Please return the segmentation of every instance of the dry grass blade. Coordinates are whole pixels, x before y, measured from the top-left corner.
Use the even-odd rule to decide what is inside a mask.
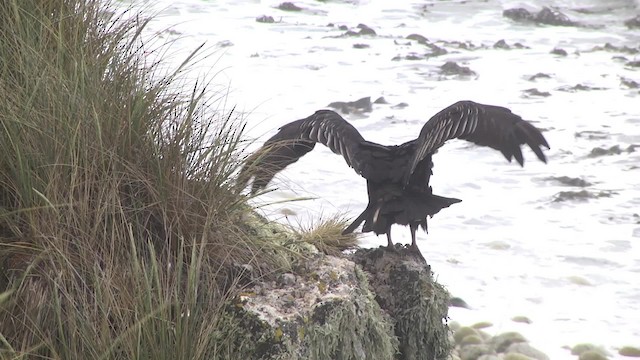
[[[292,226],[291,228],[300,240],[314,245],[318,250],[326,254],[335,256],[340,255],[343,251],[356,248],[358,247],[359,233],[354,233],[342,234],[342,232],[349,223],[343,215],[336,215],[327,219],[320,218],[306,225],[298,223],[297,226]]]

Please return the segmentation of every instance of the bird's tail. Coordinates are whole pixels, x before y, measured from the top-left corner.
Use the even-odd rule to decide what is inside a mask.
[[[441,210],[461,201],[460,199],[443,197],[438,195],[430,194],[427,203],[429,207],[428,215],[433,215],[437,213]]]

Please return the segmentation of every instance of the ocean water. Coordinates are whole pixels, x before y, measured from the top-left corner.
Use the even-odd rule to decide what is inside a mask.
[[[249,1],[161,0],[135,3],[158,13],[147,30],[158,39],[175,41],[171,58],[177,64],[202,43],[213,54],[192,69],[194,76],[209,73],[225,92],[226,106],[246,113],[253,150],[284,124],[309,115],[333,102],[383,97],[389,104],[374,104],[371,112],[344,115],[368,140],[387,144],[398,144],[416,138],[423,124],[437,111],[461,99],[508,107],[543,130],[549,143],[548,164],[540,163],[528,149],[524,168],[506,161],[499,152],[452,140],[434,156],[433,190],[437,194],[464,200],[437,214],[429,223],[429,234],[418,232],[418,245],[441,283],[468,303],[471,309],[451,308],[450,318],[463,324],[491,320],[490,332],[518,331],[553,359],[576,359],[565,347],[586,341],[603,346],[618,360],[617,349],[626,345],[640,346],[640,149],[640,114],[640,76],[639,60],[640,30],[624,27],[624,21],[640,14],[638,1],[556,0],[553,6],[584,26],[553,26],[518,23],[502,16],[502,10],[521,6],[535,12],[548,3],[540,0],[520,1],[295,1],[302,11],[293,12],[276,9],[280,1]],[[261,210],[271,219],[296,224],[344,213],[353,219],[367,205],[365,182],[341,158],[321,146],[279,175],[271,185],[277,190],[256,200]],[[439,66],[451,60],[476,72],[471,76],[442,75]],[[426,56],[430,48],[406,37],[418,33],[447,52],[438,56]],[[341,24],[356,32],[360,23],[374,29],[377,36],[345,36]],[[391,234],[395,242],[410,243],[409,229],[397,225]],[[361,244],[372,247],[386,244],[385,236],[365,235]],[[512,322],[513,316],[528,316],[530,324]],[[274,17],[273,24],[255,21],[262,15]],[[512,49],[493,48],[503,39]],[[306,201],[279,202],[301,197],[314,197]],[[566,56],[550,53],[555,48],[566,50]],[[531,95],[530,88],[546,95]],[[549,77],[530,78],[541,72]]]

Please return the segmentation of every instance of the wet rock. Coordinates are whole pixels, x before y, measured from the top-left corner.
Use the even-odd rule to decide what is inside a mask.
[[[640,88],[640,84],[637,82],[633,80],[624,78],[621,78],[621,83],[622,85],[628,87],[626,88],[635,89]]]
[[[580,131],[582,132],[577,132],[573,135],[577,138],[585,138],[591,140],[600,140],[609,138],[609,134],[605,132],[601,131]]]
[[[553,201],[553,202],[576,201],[586,201],[590,199],[596,199],[606,197],[611,197],[614,192],[608,191],[593,192],[585,190],[579,191],[564,191],[557,193]]]
[[[390,107],[393,109],[403,109],[409,106],[408,104],[404,102],[399,102],[401,103],[396,104]]]
[[[562,56],[567,56],[568,54],[566,50],[559,48],[554,48],[550,53],[555,55]]]
[[[602,51],[615,52],[620,53],[631,54],[631,55],[640,53],[640,48],[634,48],[626,46],[616,46],[610,43],[605,43],[605,45],[603,46],[597,46],[592,49],[592,51]]]
[[[517,22],[532,22],[537,24],[541,24],[559,26],[580,26],[580,24],[571,20],[565,15],[559,11],[544,6],[538,13],[534,14],[523,8],[508,9],[503,11],[503,16],[511,19]]]
[[[464,347],[460,348],[459,352],[461,360],[476,360],[484,355],[495,354],[495,353],[489,345],[485,344],[477,344],[473,345],[468,345]]]
[[[356,28],[359,29],[356,31],[352,30],[348,30],[342,35],[345,36],[362,36],[366,35],[375,36],[377,35],[375,31],[375,30],[364,24],[358,24]]]
[[[288,274],[297,279],[293,284],[287,281],[262,282],[261,289],[253,292],[251,287],[225,308],[224,323],[220,328],[231,333],[218,336],[234,336],[227,350],[240,358],[255,359],[295,358],[314,359],[342,358],[363,359],[373,351],[373,358],[392,359],[397,349],[398,342],[393,333],[392,321],[382,311],[369,290],[365,274],[349,260],[317,253],[305,257],[305,262],[295,267],[295,272]],[[320,289],[319,283],[323,283],[324,291]]]
[[[333,108],[345,114],[353,113],[372,112],[372,105],[370,97],[364,97],[355,101],[347,102],[332,102],[327,106]]]
[[[379,97],[372,103],[377,104],[388,104],[387,100],[383,97],[381,97],[383,96]]]
[[[514,316],[511,320],[514,322],[520,323],[531,324],[532,322],[528,317],[524,316]]]
[[[537,74],[530,76],[528,80],[530,81],[534,81],[538,79],[546,79],[551,78],[551,76],[547,74],[543,73],[537,73]]]
[[[482,329],[486,328],[494,326],[493,325],[493,323],[487,321],[483,321],[472,325],[471,327],[475,329]]]
[[[511,49],[511,48],[506,42],[504,39],[502,39],[498,41],[493,45],[493,48],[500,49]]]
[[[635,60],[637,61],[631,61],[626,63],[625,65],[631,67],[640,67],[640,60]]]
[[[418,34],[411,34],[407,36],[406,39],[413,40],[419,43],[420,44],[428,44],[429,42],[427,38],[422,35]]]
[[[605,148],[599,147],[593,148],[588,156],[592,158],[596,157],[612,155],[618,155],[624,153],[630,153],[635,151],[635,148],[640,146],[640,145],[629,145],[626,149],[622,149],[619,145],[614,145],[609,148]]]
[[[469,335],[465,337],[459,342],[460,347],[464,347],[470,345],[474,345],[481,344],[484,342],[482,338],[478,335]]]
[[[541,91],[535,88],[530,88],[532,89],[527,89],[523,91],[525,95],[525,96],[529,97],[533,96],[538,97],[547,97],[552,95],[550,93],[545,91]]]
[[[599,352],[606,356],[606,352],[602,347],[594,345],[595,344],[586,343],[582,343],[576,345],[571,348],[571,354],[574,355],[578,355],[578,356],[587,351],[594,351]]]
[[[449,306],[454,307],[465,308],[469,309],[470,307],[464,300],[458,297],[451,297],[449,301]]]
[[[449,294],[441,285],[434,281],[431,269],[422,256],[397,243],[392,252],[385,247],[374,249],[360,249],[352,255],[353,260],[362,267],[369,276],[369,284],[376,296],[377,303],[395,320],[395,333],[400,343],[399,348],[400,354],[396,359],[411,359],[422,360],[445,359],[450,352],[451,346],[449,336],[449,330],[446,324],[448,310]],[[371,360],[379,357],[369,356]]]
[[[597,351],[588,350],[579,355],[579,360],[606,360],[609,358],[603,354]]]
[[[550,181],[554,181],[566,186],[583,187],[591,186],[593,184],[589,182],[580,178],[577,178],[565,176],[560,176],[558,177],[548,177],[543,180]]]
[[[596,90],[606,90],[606,88],[598,87],[593,87],[586,85],[581,84],[577,84],[573,86],[563,86],[558,88],[557,90],[567,92],[587,91]]]
[[[358,49],[363,49],[370,48],[370,45],[361,43],[355,43],[357,44],[353,44],[353,48]]]
[[[640,28],[640,15],[637,15],[636,17],[629,19],[624,22],[625,26],[626,26],[631,29]]]
[[[458,65],[456,62],[448,61],[440,67],[441,74],[447,75],[470,76],[476,75],[476,73],[467,67]]]
[[[620,348],[618,352],[619,354],[620,355],[629,357],[640,358],[640,349],[639,347],[625,346],[621,348]]]
[[[507,353],[515,353],[519,354],[524,355],[531,359],[542,360],[549,360],[549,357],[541,351],[533,347],[529,344],[524,342],[517,342],[519,343],[514,343],[510,345],[507,349]]]
[[[274,23],[275,21],[273,17],[271,16],[263,15],[261,16],[256,18],[256,22],[263,23]]]
[[[509,346],[516,343],[527,342],[526,338],[517,332],[507,332],[498,335],[492,338],[491,342],[496,352],[501,353],[505,352]]]
[[[280,10],[287,11],[295,11],[295,12],[303,10],[302,8],[298,6],[291,2],[284,2],[280,4],[276,7]]]

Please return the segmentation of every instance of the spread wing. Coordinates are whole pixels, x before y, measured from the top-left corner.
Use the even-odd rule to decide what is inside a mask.
[[[470,101],[460,101],[442,110],[432,117],[423,127],[417,140],[416,150],[404,178],[406,184],[419,162],[442,146],[448,140],[457,138],[466,140],[482,146],[487,146],[500,151],[510,161],[514,158],[522,167],[524,160],[520,145],[527,144],[541,161],[546,162],[546,158],[541,148],[543,146],[549,149],[549,145],[540,131],[531,124],[509,110],[503,107],[481,104]]]
[[[363,170],[363,159],[359,156],[362,150],[361,145],[366,144],[376,145],[366,141],[355,128],[335,112],[328,110],[320,110],[308,117],[283,125],[276,134],[265,142],[263,146],[254,153],[248,157],[238,177],[237,187],[242,190],[253,176],[252,194],[266,186],[278,172],[296,161],[314,148],[316,143],[322,143],[335,153],[343,156],[349,166],[361,174]]]

